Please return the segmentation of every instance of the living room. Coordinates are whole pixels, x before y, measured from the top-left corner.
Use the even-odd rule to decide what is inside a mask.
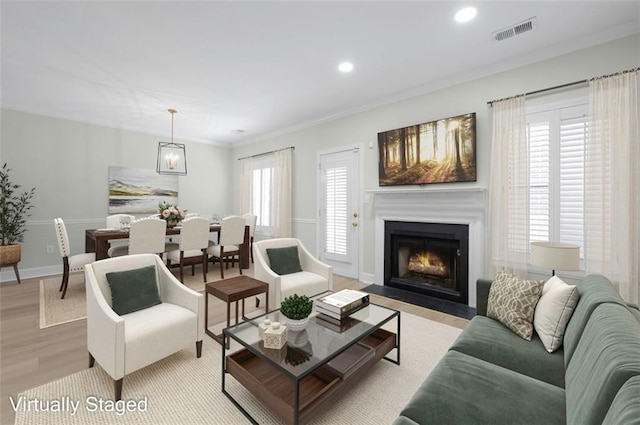
[[[318,250],[317,221],[317,171],[319,154],[356,145],[360,152],[359,227],[359,251],[357,261],[357,281],[376,284],[379,264],[376,229],[376,200],[381,189],[379,185],[377,135],[384,131],[473,112],[476,116],[477,179],[473,182],[453,183],[411,187],[427,193],[488,190],[490,183],[492,128],[492,107],[486,102],[640,67],[640,17],[636,14],[631,20],[636,25],[612,30],[596,40],[572,40],[562,44],[542,46],[526,58],[518,57],[477,70],[467,70],[416,89],[407,94],[387,97],[387,102],[377,105],[373,102],[348,111],[330,112],[301,124],[237,144],[197,142],[181,136],[181,129],[189,126],[191,117],[178,103],[153,112],[164,124],[154,132],[135,131],[125,124],[116,126],[71,119],[53,111],[49,113],[29,111],[6,103],[3,96],[0,145],[1,163],[7,162],[12,170],[12,178],[24,188],[36,187],[35,207],[28,221],[19,269],[22,279],[37,279],[62,273],[62,265],[52,219],[59,216],[65,219],[73,253],[83,252],[85,229],[103,227],[108,208],[108,170],[110,166],[155,169],[158,141],[169,140],[170,118],[165,109],[173,106],[179,111],[175,118],[176,140],[186,145],[189,173],[179,178],[180,206],[201,214],[221,213],[237,213],[240,167],[238,159],[293,146],[292,234],[313,252]],[[579,86],[531,98],[532,105],[587,96],[587,86]],[[482,239],[474,242],[475,270],[469,281],[490,277]],[[10,267],[3,268],[0,272],[1,284],[13,284],[16,278]],[[486,200],[482,210],[480,235],[487,234],[488,206]],[[531,268],[531,278],[548,277],[550,270]],[[3,72],[3,93],[12,80]],[[569,280],[580,281],[579,272],[566,275]],[[387,189],[402,192],[407,187]],[[474,297],[468,305],[475,307]],[[46,248],[57,247],[52,253]]]

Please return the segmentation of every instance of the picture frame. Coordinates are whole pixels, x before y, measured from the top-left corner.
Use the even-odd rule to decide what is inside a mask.
[[[178,205],[178,175],[165,175],[159,174],[154,170],[113,166],[109,166],[109,190],[108,213],[113,214],[123,213],[134,214],[157,213],[159,203],[164,201],[173,205]]]
[[[477,180],[476,163],[476,113],[470,113],[378,133],[379,186],[412,185],[419,185],[440,183],[473,182]]]

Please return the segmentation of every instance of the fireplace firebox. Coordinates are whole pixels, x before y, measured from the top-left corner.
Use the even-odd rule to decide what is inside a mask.
[[[460,224],[429,223],[417,222],[385,221],[384,285],[464,304],[468,304],[468,270],[469,230],[468,225]]]

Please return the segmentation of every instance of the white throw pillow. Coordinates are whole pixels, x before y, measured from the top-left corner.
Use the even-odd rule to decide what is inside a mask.
[[[556,276],[552,276],[544,285],[542,295],[536,307],[534,317],[534,327],[545,347],[549,353],[558,349],[563,343],[563,338],[566,326],[577,304],[579,297],[578,289],[575,286],[569,285]]]

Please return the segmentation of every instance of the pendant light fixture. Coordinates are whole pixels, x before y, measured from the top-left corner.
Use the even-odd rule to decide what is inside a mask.
[[[157,165],[156,171],[160,174],[177,175],[187,175],[186,152],[184,144],[174,143],[174,116],[178,111],[174,109],[168,109],[168,111],[171,115],[171,143],[159,142],[158,146]]]

